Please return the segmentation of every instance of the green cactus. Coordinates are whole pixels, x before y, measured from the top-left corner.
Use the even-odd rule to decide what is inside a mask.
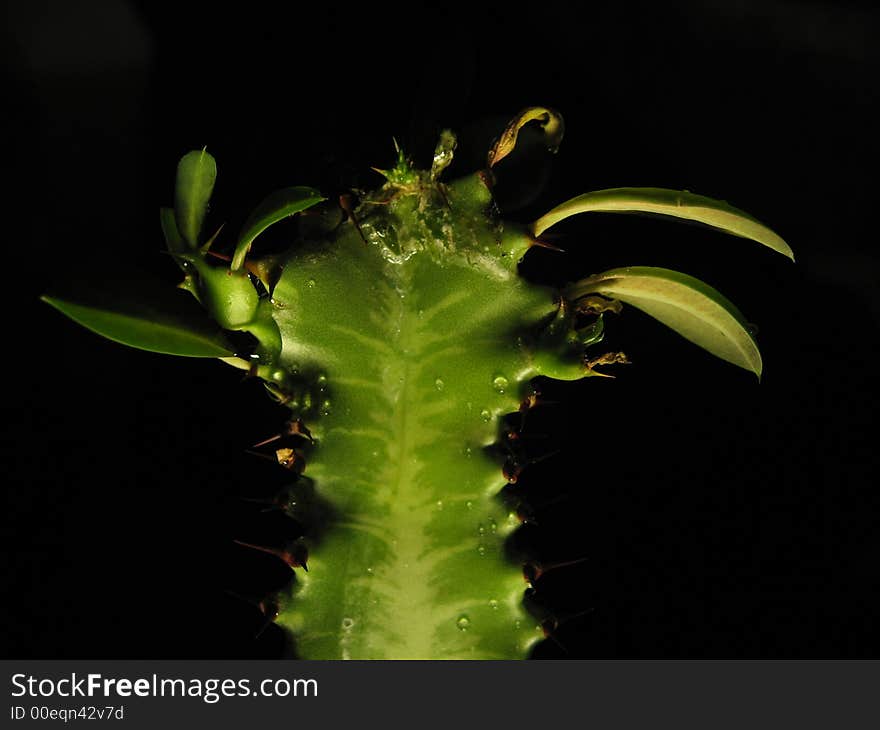
[[[623,353],[598,351],[606,312],[619,312],[622,302],[639,308],[708,351],[761,377],[761,357],[743,316],[726,298],[704,283],[672,270],[643,267],[613,269],[572,283],[557,291],[519,278],[517,264],[531,246],[550,246],[541,236],[546,229],[574,214],[594,211],[647,212],[697,221],[793,256],[785,242],[762,224],[728,204],[693,194],[662,189],[617,189],[588,193],[560,205],[530,225],[500,220],[492,203],[493,166],[514,149],[521,127],[537,123],[554,152],[564,132],[561,115],[546,108],[530,108],[517,115],[490,149],[485,170],[450,182],[440,180],[456,149],[454,134],[443,132],[430,170],[416,170],[401,151],[383,186],[352,203],[331,204],[312,188],[290,187],[267,198],[244,225],[229,254],[212,252],[217,234],[206,240],[203,223],[217,172],[213,158],[205,150],[188,153],[178,165],[175,208],[160,211],[168,249],[184,272],[183,292],[157,292],[154,300],[125,304],[52,297],[43,299],[81,324],[125,345],[176,355],[217,358],[263,380],[269,393],[291,411],[283,432],[257,446],[296,476],[279,504],[308,528],[305,537],[284,549],[253,546],[277,554],[295,570],[289,590],[277,598],[277,622],[292,632],[297,654],[304,658],[522,658],[543,634],[523,607],[523,570],[505,555],[505,541],[520,523],[515,510],[498,497],[504,478],[513,482],[530,460],[519,445],[519,429],[502,427],[503,415],[520,410],[522,417],[540,399],[531,382],[538,375],[567,380],[604,375],[603,367],[627,361]],[[259,258],[249,253],[254,240],[271,224],[300,212],[299,236],[285,255]]]

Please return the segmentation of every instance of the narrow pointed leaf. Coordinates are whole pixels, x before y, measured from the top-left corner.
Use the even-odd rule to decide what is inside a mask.
[[[271,194],[259,204],[245,223],[239,236],[231,267],[234,270],[240,269],[253,242],[261,233],[274,223],[307,209],[324,200],[319,191],[309,187],[296,186],[279,190]]]
[[[104,293],[98,294],[93,290],[87,295],[65,296],[42,296],[42,300],[83,326],[111,340],[136,348],[159,353],[191,357],[227,357],[234,354],[222,330],[189,295],[178,289],[166,290],[160,287],[143,293],[128,287],[126,292]]]
[[[534,235],[538,236],[551,226],[576,214],[590,212],[650,213],[696,221],[731,234],[756,241],[794,260],[793,252],[786,242],[769,228],[748,214],[721,201],[688,192],[659,188],[617,188],[587,193],[572,199],[556,207],[535,222],[532,227]]]
[[[607,271],[570,285],[563,295],[569,299],[576,299],[589,294],[597,294],[616,299],[640,309],[714,355],[754,373],[760,378],[762,370],[762,361],[757,345],[749,331],[747,322],[737,308],[719,292],[704,282],[682,273],[662,268],[646,267],[626,267]]]
[[[172,208],[164,207],[160,209],[160,224],[165,238],[168,251],[175,254],[185,253],[188,249],[179,232],[177,226],[175,214]]]
[[[190,248],[196,248],[216,178],[217,172],[215,159],[203,149],[190,152],[183,156],[178,164],[175,194],[175,217],[179,232]]]

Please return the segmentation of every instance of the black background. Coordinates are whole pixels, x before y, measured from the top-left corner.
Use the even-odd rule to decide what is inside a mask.
[[[286,567],[233,545],[232,538],[281,537],[289,527],[240,497],[269,493],[276,473],[242,452],[284,420],[259,387],[228,367],[131,351],[87,334],[36,300],[49,287],[126,270],[174,281],[177,269],[161,251],[156,209],[171,202],[175,161],[188,149],[207,145],[220,164],[213,210],[235,229],[267,191],[301,183],[334,193],[379,182],[368,167],[391,164],[393,135],[424,165],[442,126],[461,131],[460,173],[475,167],[493,135],[521,107],[544,103],[564,113],[568,131],[548,182],[532,200],[521,197],[514,162],[500,170],[499,194],[510,218],[526,221],[579,192],[628,184],[680,188],[726,199],[768,223],[793,245],[797,265],[755,244],[703,229],[636,217],[586,216],[558,226],[567,253],[532,252],[523,267],[533,279],[558,282],[627,263],[666,266],[701,277],[729,295],[758,327],[765,367],[763,382],[710,357],[633,310],[609,322],[608,348],[625,349],[634,362],[612,379],[545,388],[555,401],[535,417],[561,451],[528,471],[517,489],[533,503],[536,520],[518,538],[547,563],[586,559],[549,572],[539,581],[537,595],[561,621],[553,639],[538,646],[537,657],[877,657],[876,445],[868,432],[875,409],[874,359],[878,330],[876,234],[868,222],[875,202],[878,13],[849,3],[752,1],[584,7],[575,16],[561,4],[509,9],[369,6],[305,11],[295,3],[204,4],[7,2],[4,42],[6,198],[3,247],[7,282],[4,411],[4,657],[195,657],[277,656],[284,642],[273,626],[261,633],[258,610],[232,596],[283,581]]]

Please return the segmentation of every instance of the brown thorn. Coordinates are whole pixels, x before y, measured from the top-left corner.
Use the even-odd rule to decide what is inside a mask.
[[[278,440],[282,438],[284,435],[279,433],[275,435],[261,441],[253,445],[251,448],[258,448],[267,444]]]
[[[290,505],[290,499],[279,494],[270,499],[264,498],[259,498],[239,497],[240,501],[256,504],[269,505],[260,512],[268,512],[276,510],[286,510]]]
[[[559,247],[542,240],[538,239],[533,239],[529,244],[529,248],[534,247],[539,247],[547,249],[555,252],[566,253],[565,249]]]
[[[540,563],[537,561],[529,561],[523,565],[523,570],[524,576],[529,583],[533,584],[545,574],[556,569],[580,564],[588,561],[589,557],[582,557],[573,560],[551,563]]]
[[[267,460],[273,463],[277,463],[277,460],[265,454],[260,453],[252,451],[248,449],[245,449],[245,453],[256,457],[265,460]]]
[[[209,256],[231,263],[232,257],[228,255],[219,253],[214,251],[209,250],[204,253]]]
[[[355,226],[361,239],[365,245],[369,245],[362,231],[354,213],[353,196],[349,194],[339,195],[339,203],[340,207],[350,219]]]
[[[272,548],[233,539],[233,542],[244,547],[252,549],[272,555],[280,559],[291,568],[303,567],[308,572],[306,565],[307,557],[307,550],[302,543],[297,543],[292,550]]]

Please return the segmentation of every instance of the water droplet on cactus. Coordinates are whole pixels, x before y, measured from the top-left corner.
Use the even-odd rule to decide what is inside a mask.
[[[445,383],[442,379],[438,377],[435,381],[435,386],[438,391],[443,391],[445,387]]]
[[[463,614],[457,618],[456,625],[460,631],[465,631],[469,628],[470,624],[470,618],[465,614]]]
[[[489,523],[489,528],[494,534],[497,530],[497,524],[495,520],[490,518]]]
[[[483,545],[479,545],[477,549],[478,554],[482,556],[486,554],[486,547]]]
[[[485,528],[484,526],[481,522],[478,526],[478,534],[482,536],[483,535],[485,534]]]
[[[341,622],[341,626],[344,631],[350,631],[355,624],[355,620],[349,617],[344,617]]]
[[[465,504],[466,508],[470,510],[473,506],[473,504],[471,501],[467,501]]]
[[[441,500],[437,500],[436,505],[437,510],[439,511],[443,509],[443,501]]]
[[[318,386],[322,386],[326,385],[327,381],[327,376],[323,373],[318,375],[317,380]]]
[[[316,281],[313,279],[308,279],[307,284],[308,288],[314,288],[316,285]]]
[[[330,414],[331,408],[331,401],[328,399],[323,401],[321,409],[323,415],[326,416]]]
[[[493,386],[495,390],[499,393],[504,393],[508,387],[509,383],[508,379],[504,375],[499,375],[494,378],[493,382]]]
[[[497,610],[499,606],[499,602],[494,599],[489,600],[489,605],[493,610]]]
[[[489,422],[491,418],[491,414],[489,410],[487,409],[483,409],[480,414],[481,418],[483,422]]]

